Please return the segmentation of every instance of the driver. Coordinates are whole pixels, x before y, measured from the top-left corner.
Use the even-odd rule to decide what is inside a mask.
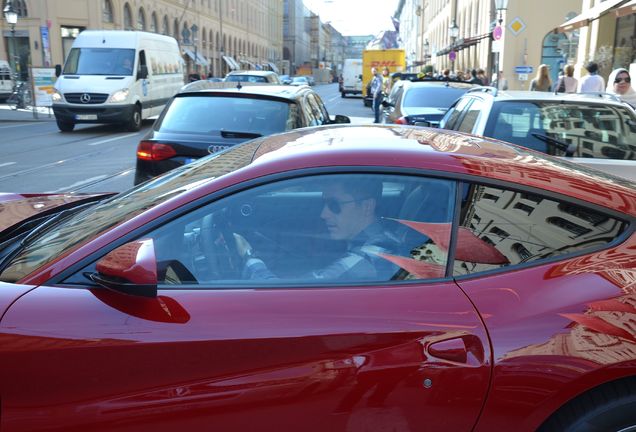
[[[377,255],[383,252],[390,253],[397,250],[398,239],[384,229],[376,214],[376,207],[382,192],[382,184],[378,181],[374,182],[365,177],[364,179],[349,179],[345,182],[329,182],[323,191],[323,204],[320,217],[325,222],[329,237],[334,240],[342,240],[346,242],[346,252],[326,267],[312,271],[303,278],[316,281],[323,280],[353,281],[370,280],[389,280],[398,271],[398,267]],[[238,252],[244,258],[243,279],[268,279],[277,277],[268,268],[264,261],[254,256],[250,244],[240,235],[234,233]]]

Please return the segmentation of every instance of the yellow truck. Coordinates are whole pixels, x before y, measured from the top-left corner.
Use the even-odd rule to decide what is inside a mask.
[[[390,74],[397,72],[404,72],[406,69],[406,57],[404,49],[372,49],[363,51],[363,98],[365,106],[371,106],[373,97],[369,94],[370,84],[373,77],[371,71],[374,66],[380,73],[386,65],[389,69]]]

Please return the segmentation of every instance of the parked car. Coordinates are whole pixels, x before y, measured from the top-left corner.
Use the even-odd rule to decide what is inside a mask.
[[[228,73],[225,77],[225,82],[244,82],[261,83],[278,84],[282,84],[279,78],[278,74],[272,71],[264,71],[250,70],[248,71],[233,71]]]
[[[295,86],[300,86],[305,85],[309,86],[309,81],[307,77],[305,76],[292,76],[291,79],[290,85]]]
[[[636,344],[634,275],[636,271],[636,186],[589,174],[557,159],[501,142],[438,129],[371,125],[307,128],[256,139],[182,167],[124,193],[102,199],[59,196],[61,211],[44,204],[57,196],[3,196],[0,217],[0,372],[3,430],[126,431],[206,430],[319,431],[368,430],[370,415],[376,428],[446,431],[577,431],[592,423],[599,430],[630,430],[636,427]],[[248,278],[250,268],[260,262],[276,276]],[[370,223],[354,241],[346,242],[362,224]],[[361,262],[369,271],[353,272]]]
[[[498,91],[494,88],[483,87],[468,92],[451,107],[442,121],[440,127],[503,140],[549,154],[564,157],[577,163],[631,179],[636,181],[636,113],[633,108],[612,95],[602,94],[558,94],[543,92],[511,91]]]
[[[281,83],[287,85],[291,84],[292,80],[290,76],[285,74],[286,75],[281,75],[279,76]]]
[[[390,95],[383,103],[384,108],[382,119],[383,123],[412,124],[426,121],[433,125],[437,125],[454,101],[476,85],[458,81],[442,81],[431,79],[417,81],[399,80],[394,83]]]
[[[315,79],[313,75],[305,75],[310,86],[314,86],[315,84]]]
[[[12,71],[8,62],[4,60],[0,60],[0,100],[4,101],[11,96],[15,84]]]
[[[209,154],[218,152],[249,139],[302,127],[336,123],[350,123],[349,117],[338,115],[331,119],[321,98],[313,89],[278,85],[239,83],[236,87],[221,88],[224,83],[217,84],[202,81],[185,86],[171,101],[138,145],[135,176],[135,185],[155,176]]]

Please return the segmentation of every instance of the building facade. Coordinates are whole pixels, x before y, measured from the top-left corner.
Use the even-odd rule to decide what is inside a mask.
[[[209,74],[220,76],[235,68],[277,68],[283,60],[283,0],[3,0],[3,9],[10,2],[18,14],[18,23],[12,28],[3,18],[1,26],[3,36],[0,40],[0,58],[10,59],[15,68],[23,77],[28,76],[28,67],[45,67],[62,64],[75,38],[82,30],[141,30],[174,36],[179,43],[190,73]]]

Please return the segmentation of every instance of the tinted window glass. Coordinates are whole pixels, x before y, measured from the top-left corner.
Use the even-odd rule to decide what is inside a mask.
[[[459,131],[468,133],[472,133],[475,125],[483,108],[483,102],[478,99],[473,99],[472,102],[466,111],[458,126],[455,129]]]
[[[636,160],[636,117],[625,107],[570,102],[564,103],[548,101],[539,102],[521,101],[495,103],[492,115],[487,124],[484,135],[511,142],[553,155],[564,156],[568,147],[573,152],[573,156],[580,157]]]
[[[220,280],[237,280],[249,284],[314,283],[382,282],[392,280],[441,278],[445,275],[454,201],[454,182],[442,180],[378,174],[339,174],[297,178],[261,186],[229,196],[173,221],[144,237],[153,237],[157,258],[162,264],[158,269],[164,283],[173,283],[161,269],[171,266],[185,269],[177,282],[190,283],[213,283]]]
[[[287,130],[292,123],[290,117],[293,109],[289,103],[283,101],[242,97],[188,96],[175,98],[170,105],[158,126],[159,130],[163,132],[192,133],[209,133],[217,131],[250,132],[266,135]]]
[[[69,54],[65,64],[63,74],[94,75],[132,75],[135,56],[135,49],[102,48],[73,48]]]
[[[434,107],[447,108],[458,98],[466,92],[469,88],[459,88],[447,87],[443,85],[437,86],[415,87],[405,90],[402,106],[407,107]]]
[[[461,214],[457,248],[454,264],[454,275],[464,275],[534,261],[601,246],[612,241],[624,231],[625,223],[602,213],[573,204],[548,199],[537,195],[478,185],[467,185],[466,197],[463,202]]]
[[[463,98],[458,101],[457,104],[448,111],[440,123],[440,128],[447,129],[455,130],[456,128],[457,121],[466,108],[468,104],[472,101],[472,98]]]

